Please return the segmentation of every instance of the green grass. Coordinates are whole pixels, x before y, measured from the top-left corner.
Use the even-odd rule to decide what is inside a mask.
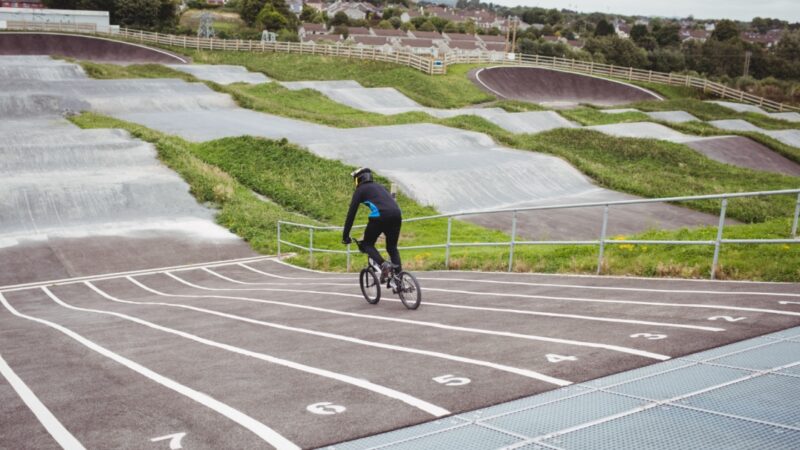
[[[605,113],[595,108],[589,107],[582,107],[572,109],[559,111],[560,114],[566,118],[585,126],[648,121],[652,121],[649,117],[643,113],[639,112],[610,113]]]
[[[706,121],[732,119],[741,119],[749,121],[755,125],[765,129],[789,129],[798,128],[798,125],[790,122],[755,113],[739,113],[714,103],[706,102],[690,98],[682,98],[662,101],[651,101],[632,103],[623,107],[634,108],[649,112],[654,111],[671,111],[676,110],[685,111],[697,117],[701,120]]]
[[[480,90],[466,77],[466,73],[476,66],[463,65],[449,66],[447,75],[433,77],[411,68],[389,63],[337,57],[275,53],[253,53],[210,51],[200,51],[188,49],[173,49],[191,56],[195,63],[242,65],[252,71],[261,72],[272,78],[282,81],[335,80],[355,80],[367,87],[394,87],[412,99],[426,106],[442,108],[453,108],[492,101],[494,97]]]
[[[99,79],[149,78],[177,78],[192,82],[197,80],[192,75],[157,64],[134,64],[125,66],[110,64],[97,63],[89,61],[80,61],[80,64],[89,77]]]
[[[389,116],[367,113],[343,106],[312,90],[290,91],[275,84],[211,86],[231,94],[245,107],[341,127],[428,121],[489,134],[499,142],[515,148],[549,153],[566,159],[602,186],[647,197],[657,197],[797,187],[799,179],[741,169],[711,161],[685,146],[658,141],[617,138],[586,130],[557,130],[537,135],[513,135],[478,117],[464,116],[439,121],[422,113]],[[91,115],[83,115],[75,121],[85,126],[123,127],[141,138],[155,143],[163,160],[186,178],[199,200],[222,208],[217,221],[251,242],[258,251],[275,252],[275,223],[279,219],[340,225],[352,188],[347,174],[351,168],[336,161],[324,160],[285,142],[244,137],[194,144],[131,124]],[[604,272],[629,275],[701,277],[708,276],[712,250],[703,246],[609,246]],[[800,281],[798,246],[729,246],[723,247],[720,278]],[[787,237],[792,198],[733,200],[729,206],[729,217],[756,224],[726,227],[726,237]],[[595,247],[545,246],[516,249],[515,271],[592,273],[595,269],[597,255]],[[494,270],[506,270],[508,253],[504,248],[452,249],[451,268]],[[439,220],[404,226],[402,245],[442,244],[446,232],[446,221]],[[503,241],[509,239],[504,234],[456,220],[453,229],[454,242]],[[444,251],[436,250],[403,252],[406,266],[412,269],[444,268]],[[648,239],[710,239],[716,230],[706,229],[648,232],[636,237]],[[315,255],[314,267],[341,271],[345,264],[344,255]],[[338,232],[317,232],[314,246],[342,250]],[[434,213],[402,196],[400,201],[407,217]],[[286,229],[284,237],[304,245],[308,238],[305,230]],[[696,202],[691,207],[717,214],[718,202]],[[601,113],[588,108],[579,110],[573,120],[588,120]],[[140,69],[99,73],[105,77],[130,77]],[[251,190],[264,195],[275,203],[256,200]],[[294,262],[308,265],[307,254],[299,254]],[[711,127],[686,132],[717,132]],[[186,169],[186,163],[175,165],[175,159],[192,161]],[[177,72],[170,75],[186,79],[184,74]],[[510,103],[509,108],[524,107]]]

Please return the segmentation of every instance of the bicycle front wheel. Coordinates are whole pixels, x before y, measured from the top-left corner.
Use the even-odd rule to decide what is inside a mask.
[[[373,270],[366,268],[361,270],[359,278],[360,286],[363,295],[367,302],[371,304],[376,304],[379,302],[381,294],[381,287],[378,278]]]
[[[420,286],[413,274],[406,272],[402,272],[398,274],[399,284],[398,294],[403,304],[409,309],[414,310],[418,308],[421,302],[422,296]]]

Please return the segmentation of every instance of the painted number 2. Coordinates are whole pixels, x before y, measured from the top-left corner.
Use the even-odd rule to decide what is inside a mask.
[[[728,322],[735,322],[740,321],[746,319],[746,317],[737,317],[735,318],[731,316],[713,316],[708,319],[708,320],[712,321],[721,320],[719,319],[724,320]]]
[[[446,386],[462,386],[470,383],[472,381],[468,378],[464,377],[456,377],[450,374],[439,376],[433,378],[433,381],[442,384]]]
[[[668,337],[666,334],[661,334],[641,333],[636,333],[638,334],[633,334],[629,336],[632,338],[644,338],[650,340],[657,340],[664,339]]]
[[[566,356],[555,354],[547,354],[546,357],[547,361],[552,363],[556,363],[564,361],[576,361],[578,357],[572,356]]]

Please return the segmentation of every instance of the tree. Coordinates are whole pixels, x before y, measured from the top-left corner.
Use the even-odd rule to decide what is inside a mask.
[[[604,36],[610,36],[616,33],[615,32],[614,28],[609,22],[602,18],[597,24],[595,31],[595,36],[601,37]]]
[[[256,19],[261,10],[263,9],[267,2],[267,0],[242,0],[240,7],[240,16],[243,21],[249,26],[255,25]]]
[[[379,22],[377,26],[380,29],[394,29],[394,27],[390,21],[384,19]]]
[[[401,27],[403,24],[402,20],[399,17],[395,16],[390,18],[389,21],[393,28],[397,29]]]
[[[349,18],[346,13],[345,13],[341,11],[336,13],[330,23],[331,26],[338,26],[342,25],[346,26],[350,24]]]
[[[436,30],[435,26],[430,21],[426,21],[416,28],[416,29],[420,31],[431,32]]]
[[[304,3],[300,16],[300,20],[304,22],[313,22],[317,15],[317,10],[305,4]]]
[[[675,47],[679,46],[681,42],[679,33],[680,29],[678,25],[674,24],[669,24],[661,27],[658,31],[653,34],[660,47]]]
[[[416,28],[412,22],[406,22],[408,23],[403,23],[400,25],[400,29],[403,31],[414,31],[417,29]]]
[[[729,20],[720,20],[716,25],[716,27],[711,36],[711,39],[718,41],[724,41],[731,40],[739,38],[739,30],[737,26],[733,21]]]
[[[122,26],[149,29],[161,30],[173,28],[177,23],[177,17],[176,13],[177,7],[176,3],[172,0],[117,0],[115,9],[116,23]]]
[[[645,37],[650,33],[646,25],[640,24],[635,24],[631,29],[630,36],[637,44]]]
[[[286,29],[289,25],[287,19],[274,8],[274,6],[268,3],[264,7],[259,13],[256,19],[256,25],[264,29],[275,32]]]

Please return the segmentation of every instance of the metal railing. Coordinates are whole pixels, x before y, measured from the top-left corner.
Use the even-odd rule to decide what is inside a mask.
[[[800,215],[800,189],[783,190],[661,198],[542,206],[463,212],[413,218],[403,220],[403,224],[440,219],[447,219],[447,229],[444,243],[418,246],[398,247],[399,250],[445,249],[445,267],[449,270],[451,249],[470,247],[507,247],[509,251],[508,262],[508,272],[513,271],[515,247],[529,245],[565,245],[598,246],[597,275],[602,273],[606,245],[706,245],[714,247],[710,278],[715,279],[718,266],[721,246],[725,244],[800,244],[798,237],[798,222]],[[699,200],[720,200],[720,210],[715,240],[625,240],[609,239],[607,235],[608,219],[612,208],[622,206],[655,203],[672,203]],[[783,239],[724,239],[723,232],[729,199],[749,197],[774,196],[776,195],[795,195],[796,199],[789,238]],[[595,240],[558,240],[552,241],[518,240],[517,231],[517,216],[521,212],[587,208],[603,206],[603,212],[599,238]],[[467,216],[510,213],[512,217],[510,240],[503,242],[452,242],[452,223],[454,218]],[[309,264],[313,267],[315,253],[346,254],[346,270],[351,271],[351,257],[353,252],[349,244],[346,250],[336,250],[314,247],[314,239],[315,231],[330,231],[343,230],[340,226],[317,226],[284,221],[278,221],[277,226],[277,253],[282,255],[282,245],[309,252]],[[285,227],[308,229],[308,246],[288,241],[282,237]]]
[[[510,54],[487,51],[460,51],[442,52],[439,58],[424,54],[415,53],[401,49],[394,49],[390,52],[384,51],[382,47],[368,46],[332,45],[286,42],[264,42],[252,40],[204,38],[189,36],[181,36],[124,28],[120,28],[118,32],[103,32],[81,24],[8,21],[6,30],[57,32],[99,35],[108,38],[132,42],[145,43],[192,49],[259,52],[276,52],[306,54],[363,59],[394,63],[410,67],[431,75],[446,74],[448,64],[495,64],[545,68],[617,79],[697,88],[725,98],[777,111],[789,111],[800,112],[800,108],[753,95],[704,78],[687,75],[646,70],[571,59],[538,55]]]

